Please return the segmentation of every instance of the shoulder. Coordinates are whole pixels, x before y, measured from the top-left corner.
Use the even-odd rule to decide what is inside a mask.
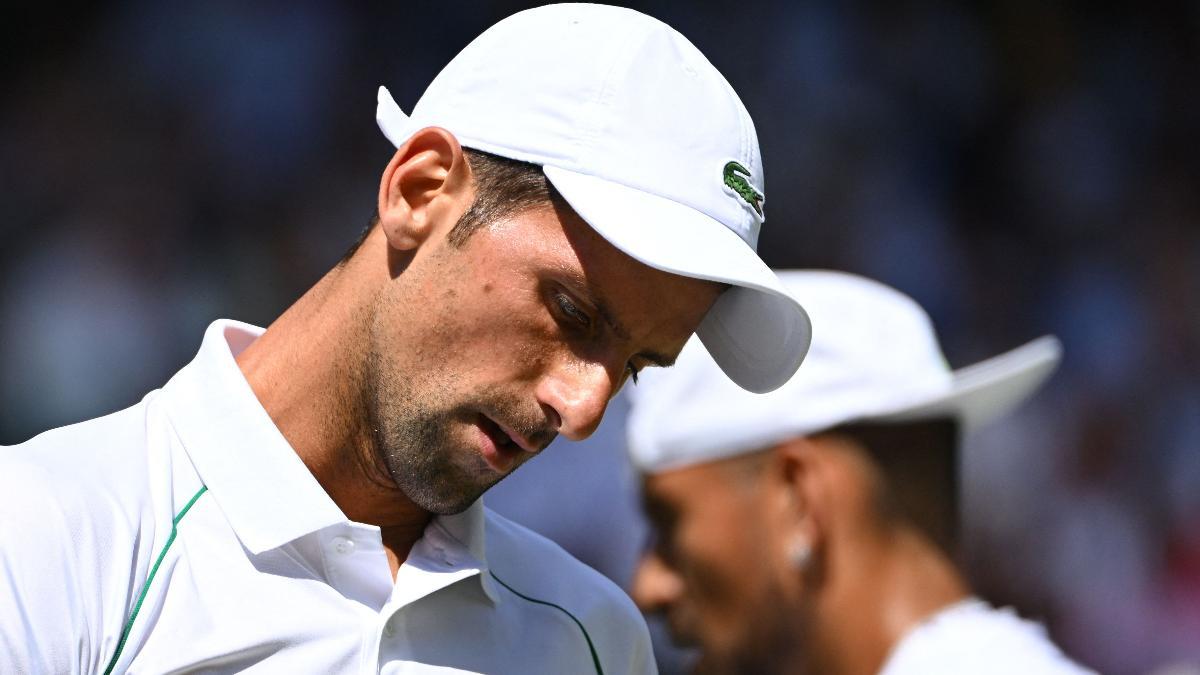
[[[943,611],[912,631],[897,645],[882,675],[961,673],[996,674],[1018,672],[1034,675],[1086,675],[1092,672],[1073,662],[1052,642],[1041,624],[1020,618],[1012,609],[998,609],[978,600],[970,600]]]
[[[605,667],[615,672],[645,672],[653,662],[648,630],[643,617],[627,594],[611,580],[576,559],[554,542],[489,510],[485,510],[488,565],[508,590],[562,608],[582,623],[598,651],[607,662],[619,658],[623,667]]]
[[[66,515],[93,516],[113,511],[126,512],[145,491],[148,475],[154,468],[153,459],[147,455],[149,397],[145,401],[124,410],[91,420],[47,431],[19,445],[0,448],[0,496],[7,508],[36,515],[43,509]]]
[[[0,669],[62,671],[90,671],[122,622],[132,586],[148,564],[150,548],[170,521],[169,487],[170,465],[167,452],[149,439],[154,427],[147,423],[147,400],[128,409],[96,419],[47,431],[20,445],[0,447],[0,512],[5,516],[0,532],[0,583],[11,592],[9,609],[0,613],[0,653],[7,653],[10,662],[0,655]]]
[[[627,595],[611,580],[579,561],[557,544],[545,537],[494,512],[486,510],[486,529],[489,564],[505,581],[545,600],[562,604],[586,616],[594,615],[613,620],[643,623],[640,614]]]
[[[9,542],[35,536],[40,543],[35,553],[19,546],[6,550],[6,557],[36,557],[43,560],[67,559],[72,577],[84,583],[95,584],[109,572],[128,583],[130,567],[144,562],[147,550],[170,526],[176,499],[176,480],[194,480],[183,463],[176,462],[173,432],[164,419],[153,392],[140,403],[110,415],[47,431],[19,445],[0,448],[0,510],[6,517],[0,536]]]

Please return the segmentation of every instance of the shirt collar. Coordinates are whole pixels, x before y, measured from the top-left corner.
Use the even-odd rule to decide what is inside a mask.
[[[485,513],[482,497],[461,513],[451,515],[439,516],[435,519],[445,530],[452,537],[465,546],[470,555],[486,567],[484,534],[485,530]]]
[[[450,535],[465,545],[468,551],[480,565],[480,582],[485,595],[494,603],[499,603],[500,595],[487,563],[485,544],[485,510],[482,496],[467,509],[459,514],[440,516],[435,520],[440,523]]]
[[[421,539],[413,548],[406,563],[413,563],[417,555],[432,557],[454,551],[460,559],[443,558],[442,562],[454,569],[476,569],[483,593],[494,603],[499,602],[500,597],[485,556],[485,537],[486,513],[482,499],[478,499],[465,510],[457,514],[436,516],[427,526]]]
[[[282,545],[311,532],[347,520],[271,420],[241,372],[234,358],[265,331],[261,328],[230,320],[217,320],[207,328],[198,355],[163,387],[168,415],[199,476],[220,505],[239,539],[255,555]]]
[[[259,554],[326,527],[349,522],[276,427],[235,362],[236,356],[264,332],[262,328],[231,320],[217,320],[207,328],[198,355],[166,384],[163,390],[168,416],[199,476],[220,505],[237,536],[251,553]],[[495,601],[496,594],[487,571],[485,539],[485,511],[481,498],[459,514],[435,517],[429,527],[438,525],[479,563],[484,591]]]
[[[923,652],[932,649],[934,653],[941,653],[943,644],[938,643],[947,639],[947,628],[953,630],[962,628],[964,620],[968,623],[967,634],[985,634],[978,632],[977,626],[972,626],[969,622],[981,620],[988,621],[998,614],[989,604],[975,596],[968,596],[930,614],[913,627],[909,628],[891,648],[880,670],[880,675],[894,675],[912,671],[910,666],[922,657]],[[948,639],[952,640],[961,637],[950,633]]]

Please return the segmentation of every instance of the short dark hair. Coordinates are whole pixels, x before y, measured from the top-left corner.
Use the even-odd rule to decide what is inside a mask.
[[[464,147],[464,152],[473,176],[476,192],[473,203],[447,235],[451,245],[460,246],[483,226],[542,205],[561,203],[561,197],[547,179],[541,166]],[[351,258],[380,219],[377,209],[368,224],[338,263],[343,264]]]
[[[903,423],[862,423],[841,425],[826,433],[847,436],[865,449],[871,461],[880,471],[882,482],[875,494],[878,512],[885,522],[910,524],[927,536],[952,559],[957,555],[959,527],[959,423],[950,418]]]
[[[459,247],[475,232],[486,225],[528,210],[557,202],[562,198],[548,181],[540,165],[511,159],[475,150],[465,149],[464,153],[467,157],[474,177],[476,192],[474,201],[448,234],[449,243]]]

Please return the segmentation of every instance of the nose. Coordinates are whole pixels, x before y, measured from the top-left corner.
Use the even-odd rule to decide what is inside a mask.
[[[673,570],[656,553],[647,553],[640,561],[634,576],[631,595],[638,607],[644,612],[651,613],[665,610],[672,604],[678,601],[683,592],[683,583],[677,573]]]
[[[539,402],[553,409],[558,418],[558,433],[574,441],[585,439],[593,433],[600,423],[609,401],[615,391],[615,384],[609,371],[602,364],[573,360],[545,376],[539,384],[537,395]]]

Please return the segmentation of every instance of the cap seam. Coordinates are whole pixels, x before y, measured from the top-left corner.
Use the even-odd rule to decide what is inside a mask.
[[[586,133],[580,134],[576,144],[581,153],[596,147],[595,141],[600,135],[600,114],[611,115],[612,100],[616,97],[618,89],[614,85],[618,72],[626,72],[632,65],[633,58],[636,52],[632,47],[633,43],[644,44],[650,33],[643,31],[636,36],[631,33],[621,36],[622,40],[614,41],[607,71],[601,76],[601,85],[592,101]],[[580,158],[576,157],[576,165],[582,165]]]

